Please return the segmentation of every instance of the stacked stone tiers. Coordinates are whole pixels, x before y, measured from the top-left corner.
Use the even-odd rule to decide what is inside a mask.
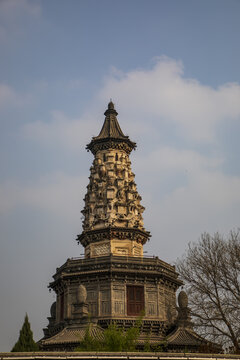
[[[102,129],[97,137],[93,137],[91,142],[87,145],[87,149],[92,151],[94,158],[90,171],[89,183],[87,187],[87,192],[84,199],[85,205],[82,211],[83,217],[83,233],[77,237],[77,241],[83,245],[85,249],[85,257],[105,256],[110,254],[134,256],[143,256],[143,246],[150,237],[150,232],[145,231],[143,221],[143,215],[144,208],[141,204],[141,197],[138,192],[136,184],[134,180],[135,176],[131,169],[131,162],[129,158],[129,154],[137,145],[123,134],[116,117],[117,113],[112,102],[110,102],[105,113],[106,117]]]
[[[131,163],[127,154],[123,151],[111,150],[107,151],[99,151],[96,155],[90,170],[89,184],[87,187],[87,193],[85,197],[85,206],[82,212],[84,216],[83,227],[84,230],[93,230],[101,228],[105,228],[110,226],[143,229],[144,231],[142,214],[145,208],[140,203],[142,197],[138,194],[136,184],[134,180],[135,176],[131,170]]]

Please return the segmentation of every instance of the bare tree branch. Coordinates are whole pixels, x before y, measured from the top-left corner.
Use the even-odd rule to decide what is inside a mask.
[[[188,249],[185,257],[177,262],[177,269],[186,285],[186,290],[190,296],[189,298],[192,314],[196,327],[201,335],[212,341],[218,342],[224,346],[234,348],[235,352],[240,352],[240,235],[239,231],[232,231],[226,240],[218,232],[212,236],[207,233],[202,234],[201,238],[198,243],[188,245]]]

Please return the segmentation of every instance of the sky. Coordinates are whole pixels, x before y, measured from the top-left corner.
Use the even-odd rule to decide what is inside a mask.
[[[185,253],[189,242],[197,242],[203,232],[214,233],[218,231],[225,236],[232,230],[240,227],[240,141],[240,47],[239,43],[240,25],[240,0],[0,0],[0,307],[0,351],[10,351],[16,341],[26,313],[29,317],[35,340],[39,340],[43,335],[42,328],[46,326],[50,307],[56,297],[47,288],[57,267],[61,266],[68,258],[81,256],[83,250],[74,239],[82,230],[80,212],[83,208],[83,202],[93,156],[84,149],[101,128],[108,103],[111,97],[119,114],[118,119],[124,133],[137,143],[137,150],[131,154],[132,167],[145,210],[144,215],[145,228],[153,235],[144,250],[172,264]]]

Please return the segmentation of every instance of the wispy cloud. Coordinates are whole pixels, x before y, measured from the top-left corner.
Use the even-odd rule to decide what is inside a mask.
[[[26,0],[0,0],[0,23],[1,21],[0,30],[0,43],[7,43],[10,39],[21,36],[24,32],[24,30],[26,19],[34,19],[38,18],[41,14],[41,7],[39,2],[32,1]]]
[[[188,242],[197,240],[201,233],[205,231],[212,232],[218,231],[226,233],[232,228],[237,228],[239,224],[240,198],[240,176],[233,176],[225,174],[221,171],[222,158],[209,158],[191,150],[181,150],[173,148],[160,148],[156,152],[152,152],[148,156],[136,158],[135,166],[137,177],[142,184],[143,194],[143,205],[146,206],[145,217],[145,227],[153,232],[153,238],[150,246],[151,252],[161,252],[161,256],[172,261],[182,254]]]
[[[55,110],[51,112],[50,120],[49,122],[37,121],[25,124],[22,130],[22,135],[29,140],[37,142],[41,145],[48,146],[64,146],[65,150],[75,150],[79,151],[80,144],[86,144],[95,133],[96,129],[96,121],[91,114],[84,115],[80,118],[73,119],[69,117],[61,111]]]
[[[100,93],[100,98],[105,99],[111,97],[116,100],[126,109],[128,109],[129,115],[136,125],[139,121],[149,121],[148,119],[154,118],[157,123],[167,123],[177,127],[179,133],[188,139],[200,142],[211,142],[215,140],[216,125],[223,121],[236,120],[240,121],[240,85],[235,83],[229,84],[225,84],[216,89],[202,84],[195,79],[188,79],[184,77],[184,71],[182,63],[165,57],[160,57],[152,69],[148,70],[143,69],[131,71],[125,74],[113,72],[106,80],[105,85]]]
[[[12,108],[25,106],[33,103],[34,101],[32,95],[28,93],[22,93],[18,92],[12,87],[6,84],[0,83],[0,110],[4,108]]]
[[[53,110],[48,120],[28,123],[23,126],[21,134],[25,141],[36,142],[41,146],[55,147],[64,151],[79,152],[79,148],[89,142],[100,130],[104,118],[99,111],[100,107],[104,111],[109,97],[116,99],[117,107],[120,111],[119,121],[124,131],[130,131],[131,136],[152,139],[151,147],[142,141],[143,146],[148,146],[148,151],[134,154],[133,169],[136,173],[136,180],[143,198],[143,204],[146,208],[146,227],[156,233],[160,225],[162,234],[169,243],[174,242],[179,235],[185,240],[180,241],[180,245],[199,236],[201,232],[229,229],[239,224],[236,214],[240,212],[240,176],[233,176],[224,173],[225,155],[211,151],[212,156],[204,150],[206,144],[213,149],[218,141],[217,132],[220,125],[229,121],[239,121],[240,111],[239,97],[240,89],[239,84],[226,84],[216,89],[200,84],[197,80],[185,78],[182,63],[166,58],[160,58],[151,70],[140,69],[125,74],[114,70],[107,78],[103,87],[92,102],[92,107],[75,119],[58,110]],[[83,196],[87,179],[72,178],[65,175],[53,178],[49,177],[31,186],[9,183],[1,184],[3,201],[1,207],[1,211],[11,211],[17,206],[32,206],[50,210],[58,217],[63,215],[68,209],[81,210],[80,203],[71,208],[71,203],[81,187],[81,196]],[[160,139],[155,135],[163,133],[168,126],[177,133],[178,141],[167,145],[169,137]],[[5,98],[12,97],[7,88]],[[176,247],[179,255],[180,248]],[[177,256],[173,251],[173,258]]]
[[[10,104],[13,100],[15,102],[17,100],[17,96],[14,90],[9,86],[4,84],[0,84],[0,107],[3,106]]]
[[[218,126],[231,121],[240,121],[240,85],[236,83],[224,84],[217,89],[201,84],[195,79],[188,79],[184,77],[183,63],[162,56],[150,70],[141,69],[124,73],[113,69],[105,81],[104,85],[92,103],[91,109],[74,120],[57,109],[53,111],[49,122],[40,121],[26,125],[24,131],[27,136],[44,143],[48,142],[54,145],[60,143],[72,149],[81,141],[85,143],[98,131],[101,114],[99,114],[100,103],[104,111],[107,101],[111,98],[117,102],[117,109],[121,109],[120,120],[124,131],[134,135],[151,134],[155,135],[162,133],[171,126],[174,132],[182,142],[188,142],[196,144],[214,144],[216,141]]]
[[[19,16],[26,14],[32,16],[39,16],[41,13],[41,8],[39,2],[27,0],[1,0],[0,5],[0,10],[1,16],[5,17],[7,16],[9,21],[10,18],[14,19]]]
[[[80,199],[83,197],[86,184],[86,179],[80,176],[72,176],[61,173],[53,173],[42,177],[37,181],[33,183],[25,184],[14,181],[6,181],[0,184],[0,196],[1,200],[0,205],[0,213],[5,214],[9,213],[18,208],[23,208],[28,207],[37,209],[41,209],[48,213],[49,212],[55,216],[62,217],[66,216],[66,212],[70,216],[75,216],[79,213]]]

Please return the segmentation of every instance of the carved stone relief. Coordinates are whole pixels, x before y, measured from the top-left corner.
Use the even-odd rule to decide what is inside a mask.
[[[92,256],[101,256],[108,255],[110,252],[110,243],[106,243],[102,244],[94,244],[92,247]]]
[[[131,164],[129,157],[125,151],[108,149],[108,151],[98,151],[90,169],[90,180],[87,189],[87,193],[84,199],[85,206],[82,212],[84,217],[83,226],[83,230],[92,230],[112,226],[117,226],[135,228],[144,230],[142,214],[145,208],[140,203],[141,198],[136,189],[136,185],[134,181],[135,176],[131,169]]]

